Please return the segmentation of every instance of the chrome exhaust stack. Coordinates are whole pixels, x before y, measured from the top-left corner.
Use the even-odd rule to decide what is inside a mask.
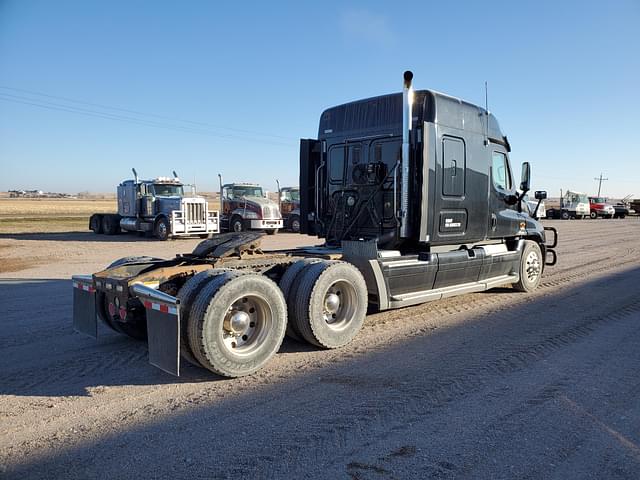
[[[134,176],[135,185],[139,183],[139,178],[137,172],[135,168],[132,168],[132,172]]]
[[[411,71],[404,71],[403,96],[403,101],[402,154],[401,177],[400,232],[400,237],[404,238],[408,238],[410,234],[408,222],[409,196],[410,157],[410,132],[412,128],[412,109],[414,93],[412,84],[413,74]]]
[[[220,200],[219,198],[220,204],[220,216],[224,210],[223,205],[223,179],[221,174],[219,172],[218,176],[219,180],[219,190]]]

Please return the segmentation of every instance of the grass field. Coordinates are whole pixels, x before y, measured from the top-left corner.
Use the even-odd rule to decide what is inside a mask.
[[[80,199],[22,199],[0,198],[0,234],[5,233],[11,234],[20,233],[38,233],[78,231],[88,231],[88,220],[91,214],[97,212],[116,212],[117,206],[115,199],[104,200]]]

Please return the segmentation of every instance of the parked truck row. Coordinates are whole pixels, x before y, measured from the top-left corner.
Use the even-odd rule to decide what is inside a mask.
[[[620,201],[614,204],[604,197],[589,196],[583,193],[566,190],[563,196],[561,191],[559,208],[548,208],[546,211],[547,218],[562,219],[566,220],[570,219],[599,218],[619,218],[623,219],[627,216],[632,215],[636,213],[629,203],[630,195],[624,198]]]
[[[261,232],[237,231],[258,218],[242,217],[241,226],[232,220],[237,212],[266,212],[263,202],[249,203],[261,193],[253,190],[221,214],[221,224],[231,231],[203,241],[192,252],[164,260],[147,257],[122,258],[94,275],[74,275],[74,329],[97,338],[99,321],[115,330],[148,341],[150,363],[178,376],[181,359],[226,377],[245,376],[263,367],[278,350],[285,335],[320,348],[338,348],[355,340],[368,310],[397,308],[507,285],[521,292],[531,292],[538,286],[545,267],[556,264],[556,232],[532,217],[524,199],[530,188],[530,166],[525,161],[518,186],[510,158],[511,146],[493,114],[476,105],[430,90],[413,90],[411,72],[404,72],[403,91],[335,106],[321,113],[317,138],[300,140],[298,217],[300,233],[325,239],[322,246],[264,252],[260,246]],[[221,183],[222,193],[235,202],[238,185]],[[547,196],[541,190],[534,195],[538,206]],[[280,188],[281,200],[288,194]]]
[[[189,236],[198,235],[205,238],[221,232],[240,232],[250,230],[260,230],[272,235],[285,228],[297,233],[300,229],[299,204],[299,187],[280,187],[278,180],[278,201],[271,201],[261,185],[252,183],[230,183],[224,184],[219,173],[219,210],[212,210],[206,199],[196,194],[195,185],[187,186],[182,183],[175,172],[173,177],[159,177],[152,180],[140,180],[134,168],[134,178],[122,182],[117,189],[117,197],[118,209],[117,213],[93,213],[89,221],[89,229],[98,234],[115,235],[124,231],[150,235],[162,240],[180,236]],[[185,194],[185,187],[191,187],[190,195]]]

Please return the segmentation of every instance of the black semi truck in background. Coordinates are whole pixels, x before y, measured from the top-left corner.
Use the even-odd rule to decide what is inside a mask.
[[[278,350],[285,334],[322,348],[337,348],[350,342],[360,330],[368,308],[384,310],[507,285],[528,293],[537,287],[545,266],[555,264],[557,235],[530,216],[522,201],[530,186],[530,164],[524,163],[518,192],[509,158],[510,146],[493,115],[478,106],[429,90],[413,91],[411,72],[405,72],[403,92],[357,101],[325,110],[321,115],[318,138],[301,140],[300,158],[301,232],[326,239],[324,246],[262,252],[258,233],[229,233],[201,242],[192,253],[165,260],[142,257],[121,259],[94,275],[74,275],[74,325],[77,330],[97,337],[97,317],[109,327],[132,336],[148,339],[150,363],[178,376],[181,358],[226,377],[248,375],[262,367]],[[546,197],[546,192],[535,192],[539,201]]]

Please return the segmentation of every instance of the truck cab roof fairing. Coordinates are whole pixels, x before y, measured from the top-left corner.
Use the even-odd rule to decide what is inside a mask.
[[[367,135],[378,133],[401,134],[402,124],[402,93],[395,93],[347,103],[329,108],[322,113],[319,126],[318,139],[328,139],[332,137],[358,136],[365,131]],[[413,117],[414,122],[429,122],[483,134],[487,133],[485,127],[486,110],[480,107],[455,97],[429,90],[416,90],[414,94]],[[489,138],[500,143],[506,142],[494,115],[489,112],[489,123],[488,134]]]

